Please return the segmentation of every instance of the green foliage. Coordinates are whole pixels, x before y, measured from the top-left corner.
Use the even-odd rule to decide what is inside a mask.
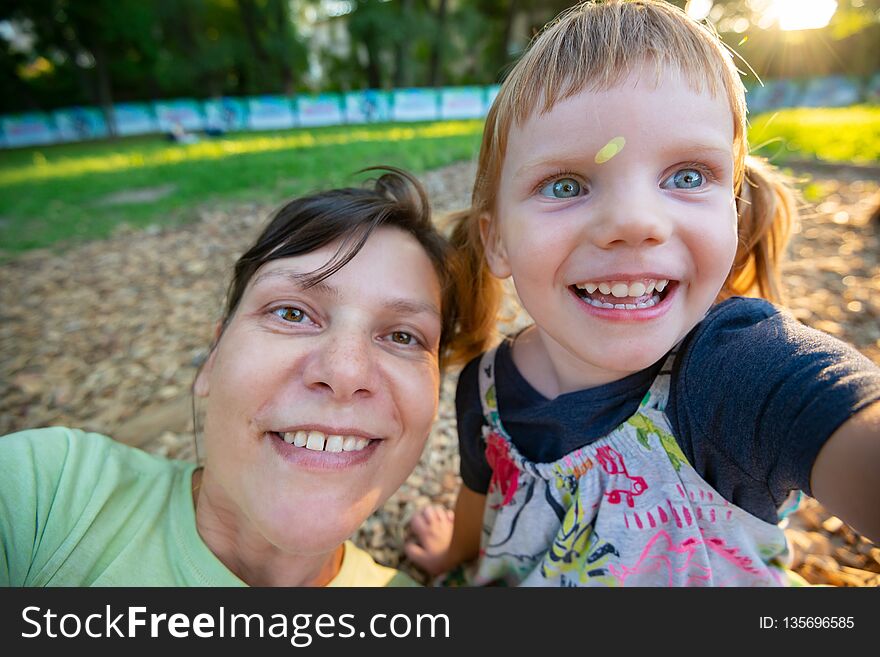
[[[569,0],[360,0],[334,4],[337,9],[351,6],[347,14],[321,17],[315,24],[304,17],[320,14],[331,5],[318,0],[6,0],[0,6],[0,21],[9,21],[34,38],[32,50],[22,53],[0,38],[0,114],[84,104],[109,107],[112,102],[183,97],[205,98],[220,95],[282,94],[298,91],[336,91],[353,89],[498,83],[532,37],[549,20],[573,3]],[[735,0],[715,0],[712,18],[726,43],[738,50],[762,79],[812,77],[839,74],[867,77],[877,72],[880,59],[880,0],[841,0],[829,26],[806,32],[756,28],[756,4]],[[319,64],[323,74],[317,81],[306,76],[312,62]],[[682,8],[686,0],[674,0]]]
[[[440,123],[357,126],[261,133],[243,133],[187,145],[174,145],[155,137],[89,144],[73,144],[0,152],[0,258],[34,248],[108,236],[122,223],[138,228],[153,224],[172,225],[197,218],[196,208],[217,203],[256,202],[275,204],[291,196],[331,186],[356,184],[355,172],[364,167],[381,164],[397,166],[417,172],[476,156],[482,125],[478,120]],[[127,203],[111,202],[121,192],[141,192],[159,189],[166,194]]]
[[[877,163],[880,159],[880,107],[873,105],[863,105],[844,108],[793,108],[759,115],[752,120],[748,140],[757,153],[777,163],[783,163],[792,159],[815,159],[833,162]]]

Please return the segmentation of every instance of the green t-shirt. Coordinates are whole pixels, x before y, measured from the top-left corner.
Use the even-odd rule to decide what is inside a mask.
[[[209,549],[197,532],[191,480],[196,464],[162,458],[116,442],[106,436],[59,427],[25,431],[0,438],[0,586],[246,586]],[[368,554],[347,540],[341,570],[327,586],[414,586],[415,582],[399,571],[376,564]]]

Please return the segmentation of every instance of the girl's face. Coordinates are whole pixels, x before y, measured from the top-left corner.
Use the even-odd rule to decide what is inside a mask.
[[[205,429],[206,468],[202,486],[212,485],[212,500],[220,499],[225,514],[244,535],[264,539],[287,553],[316,554],[335,548],[405,481],[419,459],[437,409],[439,385],[438,352],[441,327],[441,286],[430,259],[416,240],[397,228],[378,228],[351,262],[316,286],[304,290],[297,277],[322,267],[334,254],[339,244],[332,244],[307,254],[268,262],[253,275],[236,311],[196,382],[196,394],[207,397]]]
[[[731,268],[737,245],[737,220],[733,190],[733,118],[726,96],[695,92],[674,71],[665,72],[655,87],[652,76],[632,75],[612,90],[583,92],[557,103],[549,113],[533,115],[525,124],[511,128],[496,201],[496,216],[483,220],[488,262],[495,276],[512,276],[522,304],[536,322],[542,343],[552,363],[560,393],[613,381],[655,363],[697,324],[714,301]]]

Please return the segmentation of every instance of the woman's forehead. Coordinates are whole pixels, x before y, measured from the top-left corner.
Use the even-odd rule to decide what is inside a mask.
[[[262,265],[255,273],[248,286],[249,290],[272,285],[289,286],[312,289],[325,295],[352,298],[375,296],[381,289],[390,298],[410,299],[438,308],[440,295],[440,281],[430,257],[422,245],[413,237],[404,231],[393,227],[378,227],[369,237],[363,246],[350,261],[318,283],[308,284],[308,278],[331,262],[340,250],[347,246],[340,239],[305,254],[274,259]]]

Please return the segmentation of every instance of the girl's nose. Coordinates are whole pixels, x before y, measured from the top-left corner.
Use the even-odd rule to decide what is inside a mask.
[[[370,337],[365,334],[337,334],[329,335],[316,346],[316,350],[309,358],[303,372],[304,382],[311,389],[329,394],[336,400],[345,402],[360,397],[372,395],[375,390],[377,374]]]
[[[623,193],[603,199],[601,207],[594,209],[596,216],[589,229],[593,241],[601,248],[655,246],[666,242],[670,237],[673,227],[672,218],[665,215],[666,210],[633,190],[631,193]]]

